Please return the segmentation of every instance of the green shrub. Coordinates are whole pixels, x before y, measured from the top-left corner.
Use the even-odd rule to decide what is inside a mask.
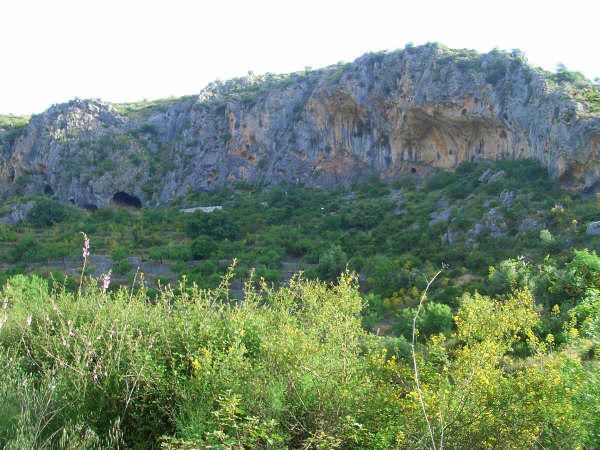
[[[172,245],[164,246],[150,247],[146,250],[150,259],[159,261],[163,262],[166,260],[172,260],[187,261],[192,258],[192,252],[189,246],[182,245],[178,246]]]
[[[41,198],[36,200],[34,205],[27,215],[25,219],[35,227],[40,228],[45,228],[50,227],[57,223],[64,222],[72,216],[71,209],[56,200],[45,198]]]
[[[345,252],[337,245],[333,245],[319,257],[319,261],[317,271],[322,280],[333,280],[343,271],[344,271],[348,262],[348,258]]]
[[[363,323],[366,329],[370,329],[374,327],[377,323],[383,319],[386,311],[385,310],[384,302],[382,297],[373,293],[370,293],[364,296]]]
[[[345,228],[356,228],[364,230],[372,228],[378,225],[383,219],[386,213],[390,208],[388,202],[379,199],[367,201],[365,200],[343,207],[341,211],[341,226]]]
[[[418,317],[416,324],[420,338],[425,338],[433,334],[441,334],[449,335],[452,329],[453,323],[453,316],[451,308],[447,305],[427,301],[424,305]],[[405,308],[400,312],[395,326],[395,330],[398,335],[403,336],[407,339],[411,339],[413,320],[416,312],[416,308]]]
[[[221,210],[217,210],[210,213],[198,212],[191,214],[187,220],[185,225],[186,233],[189,237],[194,238],[203,235],[209,236],[215,239],[226,239],[233,240],[238,238],[240,231],[239,226],[227,212]]]
[[[27,235],[12,249],[9,255],[9,261],[14,263],[19,261],[28,262],[43,260],[44,256],[43,251],[44,247],[35,236]]]
[[[192,258],[197,259],[205,259],[210,257],[214,253],[217,248],[216,242],[209,236],[202,235],[197,237],[192,241],[191,248],[191,254]]]
[[[218,270],[218,265],[216,262],[212,261],[208,260],[210,261],[205,261],[195,266],[192,270],[192,272],[201,274],[202,275],[206,276],[211,275],[217,272]]]
[[[183,261],[176,261],[175,263],[170,266],[171,270],[175,273],[177,274],[181,274],[187,271],[189,266],[187,265],[189,264]]]
[[[116,274],[126,274],[130,272],[132,268],[132,264],[126,259],[118,259],[114,261],[113,260],[112,271]]]
[[[274,270],[264,266],[258,266],[255,271],[255,275],[258,280],[263,279],[268,282],[273,283],[277,282],[281,280],[281,274],[278,270]]]
[[[505,448],[530,448],[538,443],[546,448],[593,448],[596,441],[598,399],[596,363],[579,357],[573,349],[585,342],[573,340],[567,350],[552,350],[536,336],[540,312],[527,288],[497,300],[476,294],[463,296],[453,322],[448,306],[426,301],[418,321],[420,333],[415,352],[422,392],[415,389],[412,352],[406,338],[379,337],[365,332],[360,323],[363,302],[354,277],[344,274],[335,285],[295,278],[283,289],[246,285],[242,301],[233,301],[224,286],[208,292],[185,284],[178,289],[100,291],[95,280],[85,281],[81,294],[49,289],[47,282],[36,276],[11,277],[0,294],[6,303],[0,312],[0,363],[4,369],[0,382],[0,445],[4,448],[199,448],[421,448],[428,433],[418,396],[422,393],[427,412],[444,411],[445,419],[456,425],[443,430],[446,448],[472,448],[500,441]],[[593,339],[597,297],[589,296],[577,312],[585,339]],[[596,273],[595,255],[580,255],[571,268],[577,280],[586,279],[586,267]],[[515,354],[526,343],[530,353]],[[434,427],[434,439],[439,440],[442,432]],[[568,332],[575,340],[577,329]],[[403,313],[411,324],[411,313]]]
[[[117,245],[111,252],[110,254],[111,258],[115,260],[119,260],[127,258],[130,254],[131,252],[129,248],[125,246],[121,245]]]
[[[282,258],[285,252],[284,248],[272,247],[270,248],[262,248],[257,250],[255,257],[255,262],[260,264],[264,264],[267,268],[275,270],[281,266]]]
[[[440,170],[433,174],[428,176],[425,181],[424,188],[429,191],[441,189],[459,180],[458,174],[456,172],[452,172]]]

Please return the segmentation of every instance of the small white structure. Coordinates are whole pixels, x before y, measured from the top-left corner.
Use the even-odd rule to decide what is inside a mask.
[[[185,213],[193,213],[197,211],[208,213],[212,212],[216,210],[222,210],[222,206],[221,205],[217,205],[215,206],[202,206],[190,208],[182,209],[180,209],[180,212]]]

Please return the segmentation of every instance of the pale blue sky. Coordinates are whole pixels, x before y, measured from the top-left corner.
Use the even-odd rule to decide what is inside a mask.
[[[495,48],[523,50],[531,64],[552,70],[561,62],[593,79],[600,76],[598,17],[600,2],[576,0],[564,1],[468,1],[464,0],[440,1],[386,1],[382,0],[352,1],[303,0],[297,1],[101,0],[3,0],[0,4],[0,37],[2,44],[0,74],[0,113],[37,113],[56,103],[76,97],[122,102],[194,94],[211,81],[245,75],[250,70],[256,73],[298,71],[306,66],[319,67],[342,61],[351,61],[365,52],[400,48],[409,42],[416,44],[436,41],[450,47],[475,49],[482,52]]]

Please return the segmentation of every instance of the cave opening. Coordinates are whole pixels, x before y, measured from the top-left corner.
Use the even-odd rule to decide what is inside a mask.
[[[133,195],[127,193],[123,191],[119,191],[114,194],[112,198],[113,203],[118,206],[123,206],[137,208],[141,208],[142,204],[141,200],[137,197]]]
[[[412,167],[410,170],[410,172],[414,174],[414,172],[415,174],[417,170],[416,169],[416,168]]]
[[[54,191],[52,187],[48,184],[45,184],[44,187],[44,194],[49,196],[53,196],[54,195]]]

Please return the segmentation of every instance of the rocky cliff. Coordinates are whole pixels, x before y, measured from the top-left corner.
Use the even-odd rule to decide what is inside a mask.
[[[211,84],[198,95],[178,99],[125,105],[110,105],[101,101],[77,100],[52,107],[20,128],[0,127],[0,191],[3,195],[45,193],[84,207],[104,206],[115,200],[152,205],[166,203],[189,192],[238,181],[275,183],[283,181],[323,186],[349,182],[375,174],[388,178],[405,171],[423,174],[433,167],[454,168],[462,161],[507,158],[535,158],[566,186],[580,190],[598,190],[600,174],[600,116],[568,93],[541,71],[528,66],[519,53],[493,52],[481,55],[468,51],[449,50],[433,44],[391,52],[365,55],[352,63],[282,76],[267,74]]]

